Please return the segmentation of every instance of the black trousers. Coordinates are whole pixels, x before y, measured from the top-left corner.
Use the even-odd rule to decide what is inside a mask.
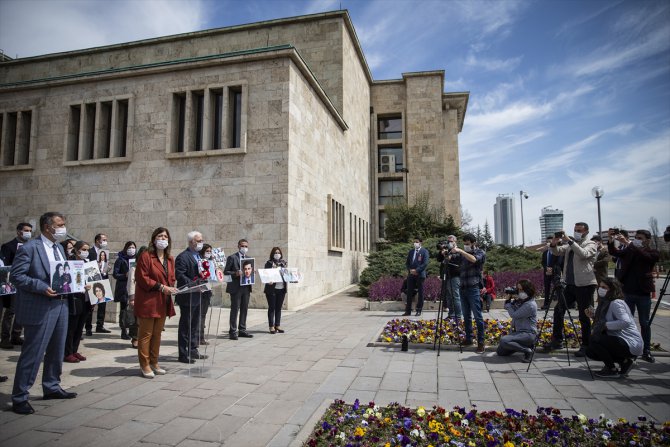
[[[78,352],[78,350],[82,336],[82,331],[87,320],[91,314],[90,308],[86,307],[84,311],[75,315],[69,315],[68,322],[68,328],[65,346],[64,355],[65,357]]]
[[[200,317],[200,306],[199,302],[194,302],[190,305],[179,305],[180,311],[180,316],[178,330],[178,350],[180,359],[186,359],[191,357],[191,355],[198,352]]]
[[[235,293],[230,293],[231,301],[231,306],[229,322],[230,326],[229,333],[232,334],[237,333],[238,329],[238,313],[239,315],[239,332],[246,332],[246,324],[247,314],[250,296],[250,286],[240,286]]]
[[[210,306],[211,302],[211,292],[203,292],[201,302],[201,316],[199,336],[199,341],[205,341],[205,328],[206,316]]]
[[[602,361],[608,368],[614,368],[616,363],[622,364],[620,363],[626,359],[635,357],[631,353],[629,347],[625,341],[620,337],[606,334],[591,341],[591,342],[586,350],[586,355],[592,359]]]
[[[285,288],[281,289],[273,289],[268,293],[266,293],[266,298],[268,302],[268,317],[269,327],[272,328],[276,326],[280,326],[281,314],[282,307],[285,297],[287,289]]]
[[[106,309],[106,302],[97,304],[97,309],[96,328],[100,328],[104,326],[104,322]],[[92,320],[93,312],[89,312],[87,318],[85,326],[87,330],[92,330]]]
[[[560,299],[554,308],[553,323],[553,340],[563,340],[564,317],[566,311],[563,300],[568,307],[576,301],[578,309],[579,319],[581,325],[582,339],[581,344],[586,346],[589,345],[589,339],[591,331],[591,319],[586,315],[585,311],[588,307],[593,305],[593,301],[596,285],[582,286],[578,287],[573,285],[567,285],[564,291],[565,300]]]
[[[407,297],[406,312],[411,312],[412,308],[412,303],[415,293],[419,294],[418,295],[418,299],[416,307],[416,311],[421,311],[423,307],[424,301],[424,294],[423,285],[425,278],[418,275],[413,275],[409,274],[407,280]]]
[[[2,341],[7,340],[15,341],[20,339],[22,331],[22,326],[15,321],[16,294],[2,296],[4,311],[3,313],[0,307],[0,313],[2,313],[1,332],[1,337]]]

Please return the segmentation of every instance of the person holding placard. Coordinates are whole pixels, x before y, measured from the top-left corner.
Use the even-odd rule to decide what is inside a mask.
[[[81,361],[85,361],[86,357],[82,355],[78,352],[83,330],[86,320],[92,309],[90,302],[85,293],[87,292],[68,294],[69,304],[69,312],[67,336],[65,346],[64,357],[64,361],[70,363],[77,363]],[[69,259],[76,260],[87,261],[89,254],[90,245],[83,241],[77,241],[73,247],[73,254]],[[88,290],[92,287],[88,283],[84,288]]]
[[[199,336],[198,345],[209,345],[205,338],[205,326],[206,316],[211,303],[212,292],[210,289],[202,292],[200,308],[201,306],[201,317],[199,331]],[[214,278],[218,281],[216,274],[216,265],[213,259],[212,253],[213,249],[211,245],[205,243],[200,253],[200,257],[209,264],[209,274],[210,278]]]
[[[119,324],[121,331],[121,339],[130,340],[128,333],[128,295],[127,291],[128,275],[130,269],[129,265],[129,261],[135,259],[136,245],[133,241],[127,241],[122,251],[118,252],[117,258],[114,264],[113,275],[116,281],[114,295],[114,301],[120,303]]]
[[[280,327],[281,311],[287,290],[287,283],[283,281],[281,282],[272,282],[265,284],[264,291],[268,304],[268,312],[269,332],[272,334],[286,332]],[[287,263],[283,258],[282,250],[278,247],[273,247],[270,253],[270,258],[265,265],[265,269],[274,268],[287,268]]]
[[[13,345],[23,345],[23,339],[21,338],[22,328],[15,320],[16,294],[2,296],[3,305],[5,309],[2,318],[2,325],[0,341],[0,348],[5,349],[13,349]],[[31,239],[33,226],[30,223],[22,222],[16,226],[16,232],[17,236],[0,247],[0,257],[5,266],[11,266],[15,257],[18,248]]]
[[[239,328],[239,337],[250,338],[254,336],[246,331],[246,322],[248,307],[252,285],[242,285],[243,279],[242,266],[245,259],[250,260],[246,256],[249,244],[245,238],[238,241],[238,252],[228,257],[226,263],[224,274],[232,276],[232,281],[227,284],[226,291],[230,294],[231,300],[230,323],[229,336],[231,340],[238,340],[238,326]],[[239,315],[239,327],[238,324],[238,313]]]
[[[162,375],[167,372],[159,366],[158,361],[162,332],[167,316],[171,317],[176,315],[171,296],[177,293],[174,258],[170,256],[171,240],[169,232],[166,228],[160,227],[153,231],[148,250],[137,259],[135,275],[136,284],[134,313],[138,321],[138,358],[141,369],[141,373],[144,378],[154,378],[156,374]]]
[[[100,272],[103,279],[108,279],[108,270],[109,266],[107,260],[108,259],[107,255],[108,239],[107,235],[103,233],[95,234],[94,245],[90,250],[89,255],[89,260],[98,262]],[[110,333],[112,332],[104,327],[104,322],[106,310],[106,302],[103,302],[97,305],[96,320],[96,333]],[[86,329],[86,336],[92,336],[92,314],[87,318]]]

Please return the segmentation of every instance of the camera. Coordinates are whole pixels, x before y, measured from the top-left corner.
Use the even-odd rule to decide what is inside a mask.
[[[504,289],[504,293],[511,295],[518,295],[518,291],[516,287],[507,287]]]
[[[555,232],[554,235],[555,238],[563,238],[565,234],[563,231],[557,231],[559,232]]]
[[[621,234],[621,230],[617,228],[611,228],[610,227],[609,232],[612,235],[616,235]]]
[[[436,245],[436,247],[438,251],[447,250],[448,248],[448,241],[444,240],[446,241],[438,241]]]

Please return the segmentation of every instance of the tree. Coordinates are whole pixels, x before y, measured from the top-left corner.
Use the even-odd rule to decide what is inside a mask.
[[[658,226],[658,222],[656,218],[652,216],[649,219],[650,232],[651,232],[654,243],[657,250],[659,249],[658,244],[658,237],[659,231]]]
[[[490,228],[488,222],[488,220],[485,220],[483,235],[483,241],[482,248],[486,250],[490,249],[494,246],[494,242],[490,232]]]
[[[461,207],[461,228],[464,233],[472,232],[474,230],[471,228],[472,218],[472,217],[470,213],[465,209]]]
[[[444,208],[431,206],[430,201],[430,196],[429,192],[418,194],[413,205],[401,202],[396,202],[386,206],[387,219],[385,225],[385,238],[391,243],[402,243],[410,241],[414,237],[425,239],[432,237],[444,237],[450,234],[458,235],[460,233],[454,222],[453,216],[445,215]]]
[[[477,225],[477,228],[474,234],[475,236],[477,245],[481,248],[482,248],[483,242],[483,233],[482,233],[480,225]]]

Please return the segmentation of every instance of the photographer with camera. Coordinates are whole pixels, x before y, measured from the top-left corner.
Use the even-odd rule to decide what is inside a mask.
[[[465,340],[464,345],[469,345],[473,344],[472,335],[472,323],[473,313],[477,328],[477,339],[478,343],[476,353],[481,354],[485,352],[484,335],[485,330],[482,312],[482,303],[480,295],[480,289],[482,270],[486,257],[484,251],[476,247],[476,237],[469,233],[463,236],[463,250],[456,247],[452,248],[452,253],[460,255],[460,283],[461,287],[460,292],[465,332]]]
[[[460,293],[460,256],[454,253],[453,249],[457,247],[457,238],[453,235],[449,235],[446,241],[438,242],[437,247],[438,252],[437,256],[437,260],[440,264],[440,278],[448,282],[444,286],[445,294],[443,304],[447,306],[448,310],[448,318],[462,320],[463,314]]]
[[[543,347],[545,351],[563,348],[564,317],[566,310],[565,305],[569,306],[576,301],[578,309],[582,335],[580,349],[575,355],[582,358],[585,354],[585,350],[589,343],[589,338],[591,330],[591,320],[586,314],[586,309],[593,306],[594,295],[597,284],[593,270],[597,254],[597,248],[595,242],[587,238],[589,227],[585,222],[577,222],[574,227],[573,238],[568,237],[564,231],[557,232],[550,245],[551,255],[564,256],[562,275],[562,280],[565,284],[565,289],[563,293],[564,300],[560,300],[554,308],[553,321],[553,332],[551,341]]]
[[[502,356],[508,356],[516,352],[522,352],[524,356],[521,362],[528,363],[532,360],[532,351],[537,333],[537,305],[535,301],[535,297],[536,291],[534,286],[528,279],[522,279],[516,284],[516,288],[510,287],[503,290],[508,296],[504,303],[504,307],[508,312],[512,320],[512,332],[502,337],[496,351],[497,355]]]
[[[609,232],[608,250],[611,255],[617,257],[621,266],[618,278],[622,284],[625,301],[634,317],[637,307],[639,318],[639,322],[644,344],[642,359],[653,364],[655,360],[650,351],[651,329],[649,324],[651,308],[651,293],[655,291],[655,285],[653,277],[653,270],[660,257],[659,251],[651,248],[651,233],[646,230],[638,230],[635,234],[635,238],[630,242],[618,229],[612,228]],[[615,242],[620,243],[617,249]]]

